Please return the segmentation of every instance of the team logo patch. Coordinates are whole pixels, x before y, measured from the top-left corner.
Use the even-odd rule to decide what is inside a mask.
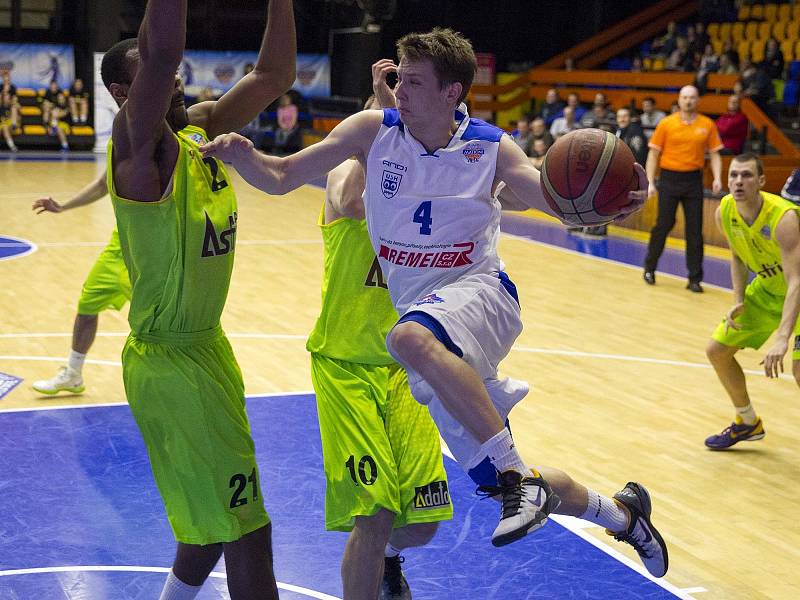
[[[771,230],[769,226],[770,225],[766,225],[761,228],[760,233],[766,240],[770,240],[771,238]]]
[[[381,187],[383,195],[388,199],[393,198],[396,194],[402,180],[402,175],[385,170],[383,172]]]
[[[469,256],[476,245],[472,242],[452,244],[452,250],[427,252],[420,252],[401,250],[390,248],[382,244],[380,247],[378,256],[392,264],[409,267],[420,268],[453,268],[468,265],[473,263]]]
[[[476,143],[471,143],[466,146],[462,152],[466,159],[467,163],[477,163],[483,155],[485,151],[481,145]]]
[[[417,306],[425,304],[434,304],[443,303],[446,301],[434,293],[431,293],[421,298],[413,304]]]
[[[201,145],[205,143],[205,140],[202,135],[201,135],[197,133],[192,133],[194,134],[189,135],[189,139],[196,143],[196,144]]]
[[[0,399],[4,397],[10,393],[17,385],[22,382],[22,379],[15,376],[3,373],[0,373]]]
[[[414,510],[424,510],[447,506],[451,504],[447,481],[437,481],[421,487],[415,487]]]

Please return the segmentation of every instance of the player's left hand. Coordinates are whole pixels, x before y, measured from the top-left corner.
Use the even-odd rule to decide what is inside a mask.
[[[252,141],[236,133],[230,133],[217,136],[213,141],[199,147],[200,152],[205,156],[211,156],[216,158],[225,162],[234,162],[248,154],[254,149],[254,145]]]
[[[766,376],[769,378],[777,378],[784,371],[783,362],[784,357],[788,350],[788,340],[779,337],[767,353],[764,359],[760,364],[764,366]]]
[[[720,179],[714,179],[712,183],[712,191],[714,195],[718,195],[722,190],[722,183]]]
[[[614,222],[623,220],[633,213],[639,210],[648,198],[649,183],[645,169],[639,163],[634,163],[634,169],[638,178],[638,189],[634,191],[629,192],[628,196],[630,203],[620,209],[620,213],[614,218]]]

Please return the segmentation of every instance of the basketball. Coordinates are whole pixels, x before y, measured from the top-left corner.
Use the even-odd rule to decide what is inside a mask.
[[[542,188],[547,203],[564,222],[580,226],[590,226],[608,223],[620,214],[620,209],[631,203],[627,192],[638,190],[638,177],[634,169],[634,156],[626,144],[611,133],[598,129],[587,128],[573,131],[559,138],[546,153],[541,169]]]

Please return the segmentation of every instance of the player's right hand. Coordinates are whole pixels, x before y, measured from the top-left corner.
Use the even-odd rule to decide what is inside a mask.
[[[743,312],[745,307],[744,303],[738,303],[730,309],[726,315],[726,334],[729,329],[740,330],[742,326],[733,320]]]
[[[213,141],[199,147],[200,152],[205,156],[211,156],[216,158],[225,162],[234,162],[238,159],[242,158],[248,154],[254,149],[254,145],[252,141],[236,133],[230,133],[217,136]]]
[[[38,214],[45,212],[52,212],[57,213],[62,212],[63,209],[61,205],[51,197],[37,199],[33,204],[32,209]]]
[[[381,59],[372,65],[373,92],[381,108],[392,108],[396,106],[395,98],[392,89],[388,86],[387,77],[390,73],[397,73],[397,65],[390,59]]]

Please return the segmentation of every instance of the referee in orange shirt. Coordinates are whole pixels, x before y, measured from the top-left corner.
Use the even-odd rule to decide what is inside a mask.
[[[650,140],[646,169],[649,185],[649,196],[656,195],[655,180],[657,167],[661,168],[658,190],[658,219],[652,230],[644,266],[644,281],[651,285],[655,285],[655,271],[660,257],[663,252],[667,236],[674,226],[678,203],[682,203],[685,217],[686,257],[688,273],[687,289],[693,292],[702,292],[703,266],[703,171],[706,149],[710,155],[710,162],[713,175],[712,192],[717,195],[721,190],[721,159],[719,151],[724,148],[715,125],[711,119],[697,112],[699,97],[698,90],[693,86],[685,86],[680,90],[678,99],[679,111],[662,119],[657,126]]]

